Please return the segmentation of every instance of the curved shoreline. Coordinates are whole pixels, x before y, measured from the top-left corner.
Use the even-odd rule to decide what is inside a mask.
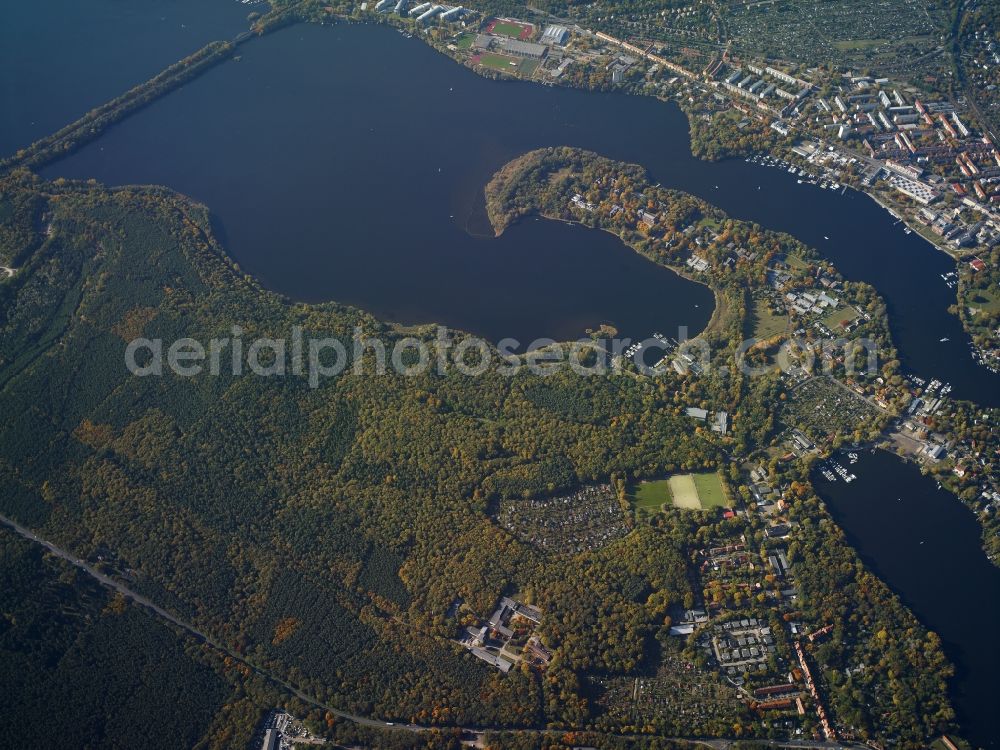
[[[714,333],[722,318],[722,313],[726,311],[727,307],[718,289],[707,282],[693,277],[673,266],[658,263],[647,257],[636,248],[625,240],[621,235],[606,227],[591,227],[579,221],[573,221],[539,211],[532,214],[520,215],[516,220],[507,222],[502,228],[497,229],[491,215],[490,222],[494,229],[494,237],[500,237],[508,227],[532,215],[543,218],[547,220],[560,222],[572,226],[578,226],[588,230],[594,230],[606,232],[620,241],[622,245],[641,257],[672,272],[684,280],[702,285],[711,291],[713,295],[714,305],[712,313],[704,328],[692,339],[700,338]]]

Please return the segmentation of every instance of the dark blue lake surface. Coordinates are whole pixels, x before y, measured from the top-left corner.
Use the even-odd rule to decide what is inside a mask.
[[[995,638],[1000,620],[1000,570],[989,562],[981,548],[980,527],[973,514],[947,491],[938,489],[935,481],[890,453],[862,451],[851,470],[859,477],[849,484],[826,481],[817,470],[812,481],[849,540],[869,567],[898,594],[924,624],[941,637],[946,653],[958,670],[952,684],[959,723],[974,747],[997,748],[1000,742],[995,726],[997,703],[995,680],[1000,671],[1000,651]]]
[[[234,0],[32,0],[3,3],[0,27],[0,159],[35,140],[56,131],[94,107],[118,95],[213,40],[232,38],[248,27],[247,14],[253,9]]]
[[[492,337],[570,337],[602,321],[614,322],[625,335],[645,336],[655,329],[672,335],[679,324],[696,331],[704,327],[713,303],[707,289],[648,262],[607,234],[538,219],[522,222],[495,240],[485,219],[482,188],[494,171],[513,156],[543,145],[575,145],[645,166],[656,180],[705,198],[735,216],[790,233],[821,250],[849,278],[872,283],[887,300],[893,335],[907,370],[953,383],[955,395],[1000,404],[999,379],[973,363],[960,322],[946,311],[955,298],[939,277],[954,264],[915,235],[906,235],[889,214],[860,193],[836,194],[796,183],[788,173],[737,160],[709,165],[690,156],[686,119],[676,107],[655,100],[484,80],[416,41],[385,28],[368,26],[293,27],[244,45],[240,62],[225,63],[125,121],[82,150],[45,171],[46,176],[93,177],[110,184],[147,183],[166,184],[208,204],[220,222],[228,251],[267,286],[301,301],[339,300],[403,323],[440,322]],[[984,559],[974,519],[955,499],[891,456],[865,456],[856,483],[819,488],[867,561],[943,639],[957,665],[956,700],[969,734],[983,746],[990,740],[991,676],[1000,673],[1000,651],[991,638],[997,623],[997,571]],[[24,91],[24,107],[31,109],[38,92]]]
[[[495,170],[511,158],[537,146],[571,142],[599,149],[619,119],[614,108],[594,108],[586,94],[521,86],[495,85],[458,67],[420,43],[385,28],[297,26],[245,45],[242,60],[219,67],[140,113],[46,173],[95,177],[107,183],[166,183],[206,203],[222,223],[228,248],[244,268],[281,293],[305,301],[335,300],[358,305],[385,319],[408,323],[441,323],[498,339],[575,338],[607,321],[626,336],[645,337],[658,330],[675,336],[680,325],[696,334],[708,321],[715,303],[709,289],[643,259],[609,234],[544,220],[523,222],[495,239],[483,213],[483,187]]]
[[[861,194],[840,195],[797,183],[787,173],[738,160],[709,164],[690,156],[686,119],[676,107],[650,99],[485,80],[448,60],[419,41],[376,26],[296,26],[245,45],[241,61],[224,64],[119,125],[96,142],[45,171],[47,176],[95,177],[107,183],[164,183],[207,203],[225,226],[229,250],[243,267],[272,288],[302,301],[334,299],[358,305],[389,319],[413,323],[438,321],[493,337],[576,336],[582,325],[610,321],[632,337],[685,324],[694,332],[705,325],[710,307],[706,291],[629,257],[613,238],[539,223],[498,241],[476,240],[467,234],[487,231],[481,188],[498,166],[524,151],[544,145],[576,145],[646,166],[657,181],[703,197],[736,217],[788,232],[823,251],[849,278],[869,281],[885,296],[900,356],[907,370],[952,383],[955,395],[1000,404],[999,379],[974,363],[958,319],[946,312],[955,297],[939,277],[953,262],[915,235],[905,235],[889,214]],[[607,279],[595,299],[595,279]]]

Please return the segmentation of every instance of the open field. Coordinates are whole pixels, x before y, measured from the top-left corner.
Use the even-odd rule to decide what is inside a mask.
[[[465,32],[458,36],[454,43],[458,49],[467,50],[471,48],[475,40],[476,35],[470,32]]]
[[[751,314],[753,326],[752,331],[752,337],[759,339],[769,339],[786,331],[788,327],[788,319],[786,315],[776,315],[771,312],[766,301],[762,300],[756,300]]]
[[[518,65],[518,60],[502,55],[487,53],[480,56],[478,61],[481,66],[504,72],[511,73],[516,72]]]
[[[700,504],[703,509],[722,507],[727,507],[728,503],[725,492],[717,472],[706,472],[692,475],[694,480]]]
[[[965,293],[965,302],[968,307],[991,316],[1000,313],[1000,294],[988,289],[974,289]]]
[[[803,259],[796,255],[789,253],[784,258],[784,262],[790,267],[797,270],[805,269],[809,266]]]
[[[670,489],[673,499],[674,506],[680,508],[698,510],[702,507],[699,501],[699,493],[693,475],[689,474],[671,476],[670,481]]]
[[[858,317],[858,313],[852,308],[848,306],[843,307],[833,311],[822,319],[822,323],[828,327],[831,331],[835,332],[844,325],[849,323]]]
[[[641,512],[658,512],[668,504],[680,509],[699,510],[728,506],[725,492],[717,473],[713,472],[694,473],[676,474],[666,479],[642,482],[632,488],[628,497],[634,508]]]
[[[524,58],[519,61],[518,69],[520,74],[525,77],[531,77],[540,64],[539,60]]]
[[[473,57],[472,61],[484,67],[514,75],[517,74],[527,78],[531,77],[539,64],[538,60],[523,58],[518,58],[492,53],[485,53],[478,57]]]
[[[665,504],[671,501],[671,497],[669,485],[669,480],[657,480],[639,483],[628,497],[635,508],[653,511],[660,511]]]

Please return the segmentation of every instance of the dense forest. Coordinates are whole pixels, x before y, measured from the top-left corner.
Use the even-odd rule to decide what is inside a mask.
[[[348,306],[294,304],[264,290],[230,261],[212,235],[207,209],[167,190],[47,181],[16,171],[0,181],[0,233],[5,257],[18,259],[16,275],[0,284],[0,469],[5,488],[0,511],[80,555],[317,699],[358,714],[438,726],[593,728],[596,714],[586,681],[656,669],[657,643],[671,626],[671,612],[700,596],[691,576],[691,550],[718,536],[762,535],[758,521],[724,520],[721,510],[662,513],[618,539],[584,552],[542,551],[499,527],[493,515],[498,504],[549,496],[595,482],[624,483],[682,471],[728,468],[728,456],[748,453],[769,442],[777,428],[771,406],[782,389],[775,377],[746,378],[724,365],[702,379],[669,371],[656,380],[627,369],[600,379],[489,371],[475,378],[451,369],[409,377],[347,370],[311,389],[305,378],[220,375],[135,377],[124,366],[125,345],[136,337],[209,341],[241,327],[244,339],[287,336],[292,327],[349,343],[356,328],[390,343],[405,333]],[[801,618],[816,627],[833,621],[843,637],[838,647],[816,656],[827,664],[893,662],[892,676],[874,669],[831,687],[837,712],[866,735],[914,747],[950,721],[940,649],[881,583],[866,572],[806,487],[799,491],[803,534],[792,553],[803,567]],[[697,219],[725,240],[705,248],[712,265],[701,280],[714,288],[721,305],[708,333],[723,365],[744,333],[746,289],[759,281],[765,259],[798,253],[808,274],[824,264],[790,238],[735,221],[687,195],[652,192],[639,169],[557,149],[517,162],[490,187],[490,209],[498,230],[519,215],[560,205],[610,175],[630,181],[629,196],[661,211],[671,236]],[[514,594],[545,612],[539,635],[553,657],[544,672],[523,663],[506,675],[477,660],[453,641],[462,617],[487,617],[501,594]],[[195,664],[184,666],[180,647],[127,614],[88,635],[93,655],[120,639],[149,641],[177,662],[176,678],[197,686],[209,706],[225,701],[230,684]],[[620,226],[623,239],[653,260],[672,267],[691,252],[688,239],[669,246],[664,235]],[[735,416],[731,435],[713,435],[684,415],[692,403],[727,409]],[[761,723],[748,720],[735,727],[691,720],[687,735],[759,734]],[[303,706],[318,729],[348,736],[354,731]],[[729,242],[753,247],[759,260],[725,263]],[[892,349],[877,319],[867,332]],[[214,719],[206,712],[184,732],[200,731]],[[807,468],[792,462],[781,470],[800,479]],[[859,288],[858,304],[880,304]],[[433,329],[415,331],[433,346]],[[884,642],[879,632],[908,635]],[[508,746],[533,746],[521,735]]]
[[[186,646],[180,635],[61,562],[44,559],[40,549],[4,530],[0,534],[0,681],[7,711],[23,720],[11,721],[5,732],[3,747],[43,747],[162,748],[193,747],[213,734],[217,719],[233,728],[242,728],[245,742],[257,716],[223,715],[236,707],[238,689],[211,667],[193,645]]]

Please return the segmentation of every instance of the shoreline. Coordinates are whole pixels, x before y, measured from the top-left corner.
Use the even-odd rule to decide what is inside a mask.
[[[897,214],[896,210],[891,206],[886,204],[876,193],[865,190],[859,190],[850,185],[850,188],[866,195],[888,212],[898,217],[901,222],[915,234],[936,250],[946,255],[957,266],[959,261],[950,251],[934,242],[927,237],[917,229],[911,226],[907,217]]]
[[[923,239],[938,251],[948,256],[957,267],[958,259],[947,249],[936,243],[911,225],[910,221],[879,197],[875,192],[849,185],[853,189],[866,194],[881,207],[897,216],[904,225]],[[402,24],[393,22],[393,18],[386,16],[356,18],[351,16],[338,15],[336,18],[338,22],[350,24],[374,24],[401,31],[407,28]],[[414,34],[413,36],[430,48],[455,63],[468,69],[487,80],[497,80],[493,76],[487,75],[476,66],[465,65],[446,48],[434,43],[424,35]],[[528,80],[503,72],[499,78],[527,83],[536,83],[540,85],[556,85],[588,92],[594,90],[583,86],[567,85],[563,80],[547,83]],[[278,15],[282,23],[266,27],[264,31],[269,32],[285,26],[293,26],[299,23],[315,23],[314,21],[292,17],[285,12]],[[9,169],[24,166],[34,172],[39,165],[34,163],[23,164],[23,161],[32,162],[30,158],[20,161],[15,156],[0,163],[3,168]],[[66,130],[80,125],[87,116],[67,126],[56,134],[48,136],[28,145],[24,150],[30,152],[41,144]],[[700,335],[710,332],[717,323],[717,312],[720,306],[718,293],[708,284],[704,284],[713,290],[716,304],[711,318],[705,329]],[[244,31],[234,39],[222,44],[232,45],[230,52],[243,43],[253,38],[251,32]],[[650,97],[668,105],[673,104],[687,119],[690,127],[691,119],[688,113],[676,101],[656,95]],[[154,77],[112,101],[116,101],[150,85],[158,77]],[[185,80],[200,77],[211,65],[192,71],[186,71]],[[114,122],[118,122],[131,116],[135,110],[126,106],[125,111],[115,115]],[[707,162],[713,161],[698,155],[694,150],[689,132],[688,141],[688,151],[697,159]],[[955,315],[959,320],[966,335],[971,341],[972,335],[967,328],[961,315]],[[694,281],[698,281],[669,266],[664,266],[676,272],[679,276]],[[643,96],[642,94],[636,94],[620,87],[621,94]],[[169,87],[166,91],[158,92],[156,98],[169,94]],[[766,150],[752,153],[775,155],[770,151]],[[196,56],[210,47],[211,43],[194,55]],[[88,140],[95,138],[98,134],[89,134]],[[956,305],[959,300],[957,288],[955,298]],[[176,63],[166,69],[168,70],[181,64]],[[212,63],[223,61],[217,57]]]
[[[957,318],[970,346],[982,355],[983,348],[975,343],[974,336],[963,315],[962,292],[964,284],[963,277],[959,274],[957,283],[954,290],[954,304],[957,312],[946,311],[947,314]],[[935,242],[910,225],[910,220],[900,215],[901,222],[935,250],[947,256],[954,265],[953,272],[958,274],[961,262],[951,251]],[[882,208],[895,214],[894,210],[878,197],[874,192],[860,191],[867,195]],[[982,367],[982,363],[976,366]]]
[[[714,307],[711,315],[703,330],[688,340],[694,340],[713,333],[719,325],[723,313],[727,307],[720,293],[715,287],[703,280],[692,277],[672,266],[658,263],[646,256],[629,243],[617,233],[606,227],[591,227],[581,222],[550,215],[540,211],[522,215],[514,221],[508,221],[501,229],[497,229],[492,217],[489,218],[494,229],[494,236],[499,237],[511,225],[529,216],[534,216],[590,230],[603,231],[615,237],[627,248],[644,259],[661,267],[669,270],[684,280],[703,285],[713,293]]]

